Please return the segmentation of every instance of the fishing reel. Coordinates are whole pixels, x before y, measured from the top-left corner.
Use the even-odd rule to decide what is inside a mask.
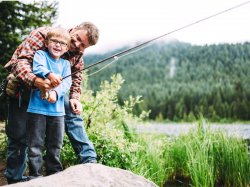
[[[41,91],[40,94],[40,98],[43,100],[48,100],[50,96],[50,91],[44,92]]]

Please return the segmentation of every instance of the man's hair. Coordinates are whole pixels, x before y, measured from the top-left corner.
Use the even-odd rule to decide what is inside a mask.
[[[93,23],[89,22],[84,22],[82,23],[75,28],[77,30],[83,30],[87,31],[87,35],[89,44],[91,45],[95,45],[97,42],[99,38],[99,30]]]
[[[69,47],[71,39],[69,32],[65,29],[61,27],[55,27],[57,28],[53,28],[47,33],[46,40],[47,44],[50,38],[51,39],[53,37],[59,37],[64,39],[68,42],[67,43]]]

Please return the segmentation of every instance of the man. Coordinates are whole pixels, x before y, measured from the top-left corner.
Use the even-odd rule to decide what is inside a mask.
[[[45,92],[57,86],[60,82],[58,84],[49,82],[49,79],[43,79],[35,75],[32,71],[33,58],[36,51],[45,49],[45,41],[46,35],[51,28],[47,27],[42,27],[31,32],[30,34],[15,51],[10,61],[5,66],[17,79],[20,83],[21,87],[19,97],[15,98],[10,98],[8,122],[6,129],[8,138],[7,155],[7,163],[5,175],[9,184],[19,182],[28,179],[24,175],[26,168],[27,155],[26,154],[27,147],[26,142],[26,124],[28,100],[25,100],[27,94],[29,95],[31,87],[35,87],[44,92]],[[80,100],[82,76],[82,72],[80,71],[72,75],[72,85],[70,89],[69,97],[65,96],[65,129],[73,148],[80,159],[80,163],[96,163],[96,153],[92,144],[88,138],[83,126],[83,121],[80,115],[82,108]],[[71,72],[73,73],[79,70],[83,69],[83,53],[85,49],[97,43],[99,36],[99,30],[95,25],[89,22],[85,22],[74,28],[69,30],[71,41],[68,52],[62,56],[71,62]]]

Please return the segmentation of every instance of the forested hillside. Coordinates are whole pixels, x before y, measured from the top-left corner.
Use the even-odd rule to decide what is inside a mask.
[[[223,119],[234,120],[250,120],[250,43],[238,44],[226,44],[198,46],[177,42],[171,43],[158,43],[122,58],[105,69],[89,77],[89,85],[91,89],[98,90],[101,81],[109,80],[111,76],[116,73],[120,73],[125,80],[123,87],[119,95],[120,103],[131,95],[135,96],[141,95],[144,101],[136,109],[136,113],[142,110],[151,110],[150,117],[152,119],[187,120],[191,121],[200,114],[209,119],[215,121]],[[89,55],[85,57],[85,62],[86,66],[97,61],[105,58],[122,50],[123,49],[102,55]],[[92,67],[90,73],[95,72],[105,64]]]

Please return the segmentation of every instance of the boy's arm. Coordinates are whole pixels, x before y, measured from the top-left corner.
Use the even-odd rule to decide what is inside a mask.
[[[33,61],[33,69],[32,67],[33,72],[36,77],[35,81],[33,86],[37,87],[41,92],[46,92],[52,88],[52,85],[50,80],[46,78],[46,75],[50,73],[50,69],[49,71],[46,65],[46,60],[45,52],[40,50],[38,50],[35,54]]]
[[[44,79],[48,78],[50,81],[52,86],[58,86],[61,82],[61,76],[56,74],[52,72],[48,69],[47,64],[46,52],[40,50],[35,53],[33,64],[33,73],[37,76],[42,77]]]
[[[56,91],[57,95],[58,98],[64,96],[70,89],[72,82],[71,76],[68,77],[62,80],[62,83],[60,85],[53,89],[54,90]],[[66,77],[64,76],[69,75],[71,74],[71,70],[69,61],[65,60],[64,61],[63,63],[66,65],[64,65],[64,69],[62,75],[62,77]]]
[[[33,61],[33,73],[37,76],[41,77],[41,78],[45,79],[47,78],[46,76],[52,71],[48,70],[48,69],[46,65],[46,58],[45,53],[44,51],[38,50],[35,54]]]

